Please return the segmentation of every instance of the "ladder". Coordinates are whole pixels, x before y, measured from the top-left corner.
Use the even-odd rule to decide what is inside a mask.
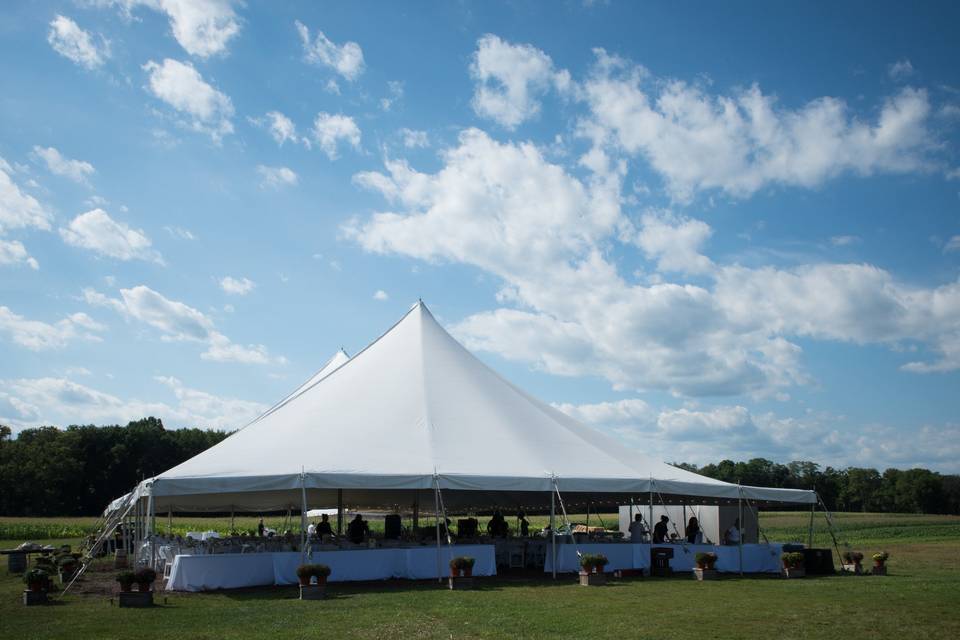
[[[89,565],[94,559],[106,540],[113,535],[116,529],[123,521],[136,504],[138,500],[134,499],[124,508],[119,509],[111,514],[101,518],[102,525],[98,531],[97,538],[89,548],[80,547],[85,550],[81,560],[80,568],[76,572],[57,597],[62,597],[85,571]]]

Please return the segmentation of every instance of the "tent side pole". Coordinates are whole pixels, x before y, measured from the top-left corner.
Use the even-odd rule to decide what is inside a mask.
[[[742,577],[743,574],[743,534],[744,528],[742,502],[742,489],[738,481],[738,536],[739,572]]]
[[[437,550],[437,562],[438,582],[442,582],[443,577],[442,566],[442,559],[439,514],[440,510],[439,505],[439,484],[437,479],[435,477],[435,526]]]
[[[307,532],[307,510],[308,510],[305,486],[305,475],[302,471],[301,476],[301,557],[302,555],[301,563],[305,565],[307,558],[307,547],[310,542]]]
[[[649,507],[648,522],[647,526],[649,530],[648,534],[650,543],[653,544],[653,528],[654,524],[653,515],[653,487],[652,476],[650,480],[649,499]]]
[[[557,569],[556,564],[557,560],[556,547],[555,518],[555,493],[551,490],[550,521],[549,526],[550,530],[551,540],[552,573],[552,578],[556,580],[557,574]]]
[[[172,528],[172,510],[168,508],[168,512],[167,516],[168,522],[168,536],[172,536],[173,535]]]
[[[814,502],[811,506],[809,522],[808,529],[808,548],[813,548],[813,536],[814,516],[816,505]]]
[[[343,534],[343,490],[338,488],[337,495],[337,534],[340,538]]]
[[[152,489],[150,487],[147,502],[147,510],[145,522],[145,537],[149,545],[149,560],[148,567],[154,568],[154,556],[155,548],[153,532],[154,516],[154,501]]]

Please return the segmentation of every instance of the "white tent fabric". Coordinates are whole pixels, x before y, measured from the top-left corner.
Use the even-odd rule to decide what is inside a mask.
[[[626,448],[516,388],[472,355],[441,327],[423,304],[418,303],[393,327],[364,350],[321,376],[322,371],[254,422],[208,450],[147,482],[158,509],[263,508],[301,505],[301,491],[310,495],[310,504],[329,504],[336,490],[352,491],[356,501],[369,500],[379,492],[430,492],[437,486],[444,491],[493,493],[572,492],[675,495],[811,503],[816,499],[810,491],[740,487],[682,470]]]

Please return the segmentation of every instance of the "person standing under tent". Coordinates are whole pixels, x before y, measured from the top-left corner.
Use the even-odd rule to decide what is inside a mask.
[[[265,528],[263,517],[261,516],[258,523],[257,528],[259,538],[264,536]]]
[[[703,537],[702,530],[699,524],[698,519],[694,516],[689,519],[687,527],[686,526],[685,536],[689,544],[701,544]]]
[[[529,533],[529,523],[525,517],[525,513],[521,511],[518,513],[519,529],[521,537],[528,537]]]
[[[740,520],[737,518],[732,526],[725,532],[725,544],[730,545],[739,545],[741,540]]]
[[[629,526],[630,540],[634,543],[641,543],[646,539],[648,532],[641,514],[637,513],[635,516],[634,520]]]
[[[662,544],[666,542],[668,535],[668,529],[667,524],[670,520],[666,515],[662,515],[659,522],[654,526],[653,535],[653,544]]]
[[[348,526],[347,535],[350,541],[356,544],[362,544],[369,532],[369,526],[367,522],[363,520],[362,515],[358,513]]]
[[[313,539],[316,533],[316,525],[312,522],[308,525],[307,532],[308,539]]]
[[[318,537],[322,539],[323,536],[333,536],[333,531],[331,525],[329,521],[329,514],[322,514],[321,518],[321,522],[316,525],[315,532]]]

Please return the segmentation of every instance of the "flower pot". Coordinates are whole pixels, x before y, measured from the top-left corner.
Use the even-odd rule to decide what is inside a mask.
[[[473,567],[465,567],[462,573],[463,577],[472,577],[472,575]]]
[[[461,574],[461,570],[457,568],[451,568],[450,571],[450,577],[459,577]]]
[[[40,582],[30,583],[29,586],[30,591],[35,592],[40,592],[44,591],[44,583]]]
[[[299,585],[302,586],[309,586],[311,581],[311,576],[300,576],[298,577],[299,581]]]
[[[317,580],[317,585],[326,585],[327,581],[327,576],[316,576]]]
[[[137,583],[138,591],[142,593],[150,592],[151,590],[151,584],[153,583]]]
[[[120,583],[120,591],[123,592],[132,592],[133,583],[129,583]]]

